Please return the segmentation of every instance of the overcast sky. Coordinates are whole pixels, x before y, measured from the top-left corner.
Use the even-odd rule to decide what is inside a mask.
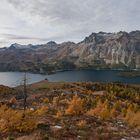
[[[110,32],[126,31],[139,30],[140,28],[140,0],[0,0],[0,47],[8,46],[13,43],[27,44],[30,43],[36,44],[45,43],[51,40],[58,42],[69,41],[73,41],[77,42],[81,40],[86,36],[93,32],[97,32],[101,31]]]

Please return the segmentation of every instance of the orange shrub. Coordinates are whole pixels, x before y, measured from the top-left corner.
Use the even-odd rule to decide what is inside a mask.
[[[96,107],[89,110],[89,112],[88,110],[86,114],[90,116],[98,116],[104,106],[103,107],[103,102],[102,104],[99,100]]]
[[[14,110],[5,105],[4,105],[0,107],[0,132],[11,132],[15,131],[22,132],[27,132],[31,131],[36,128],[38,121],[40,117],[41,116],[45,114],[48,110],[48,107],[46,106],[42,106],[35,111],[31,111],[27,109],[25,112],[22,110]]]
[[[101,118],[101,119],[106,120],[110,119],[111,117],[110,111],[106,105],[101,111],[99,115]]]
[[[101,118],[102,119],[107,120],[105,119],[110,119],[111,117],[110,111],[108,107],[107,102],[103,103],[101,103],[100,101],[96,104],[98,105],[94,108],[89,110],[86,114],[90,116],[97,116]]]
[[[86,120],[80,120],[77,124],[77,126],[81,129],[85,128],[87,124]]]
[[[82,113],[84,104],[84,100],[79,97],[76,95],[74,96],[73,97],[73,98],[69,104],[69,105],[65,112],[67,115],[80,115],[78,114]]]
[[[63,114],[61,111],[58,111],[56,114],[55,118],[60,119],[62,118]]]
[[[33,107],[34,106],[37,106],[37,102],[33,101],[35,102],[32,102]]]
[[[121,101],[116,101],[115,105],[114,103],[114,107],[117,111],[121,111],[122,107]]]
[[[46,98],[42,101],[46,104],[50,103],[49,102],[49,99],[47,98]]]
[[[111,113],[111,117],[116,117],[120,114],[119,113],[115,108],[112,108],[110,112]]]
[[[86,93],[89,95],[93,94],[93,91],[89,90],[88,89]]]
[[[46,106],[42,106],[36,110],[35,113],[36,114],[40,116],[41,116],[47,113],[48,111],[48,107]]]
[[[0,131],[3,132],[9,132],[16,131],[23,132],[32,131],[35,127],[36,129],[36,117],[33,117],[35,116],[28,111],[25,115],[22,111],[16,111],[10,108],[9,108],[5,105],[0,107]]]
[[[140,128],[140,112],[135,112],[133,111],[129,108],[128,108],[126,116],[124,119],[129,125],[129,126],[138,128],[139,130]]]

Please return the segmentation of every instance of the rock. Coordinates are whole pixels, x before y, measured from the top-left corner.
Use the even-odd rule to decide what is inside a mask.
[[[128,140],[124,138],[123,138],[120,140]]]
[[[35,108],[31,107],[33,108],[30,108],[30,111],[35,111]]]
[[[93,92],[92,96],[93,95],[98,96],[96,95],[102,96],[107,94],[107,91],[97,91]]]
[[[51,126],[51,130],[55,132],[56,131],[58,131],[62,129],[62,126],[57,125],[55,126]]]
[[[118,132],[119,131],[118,128],[114,127],[110,127],[107,129],[113,131]]]

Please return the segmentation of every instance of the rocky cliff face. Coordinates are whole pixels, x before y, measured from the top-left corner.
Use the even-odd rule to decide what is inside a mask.
[[[13,71],[17,70],[20,71],[25,70],[37,72],[40,71],[47,71],[68,69],[81,68],[105,68],[128,69],[140,69],[140,31],[134,31],[129,33],[126,32],[110,33],[101,32],[97,33],[93,33],[82,41],[76,44],[72,42],[66,42],[59,44],[52,41],[42,45],[24,45],[14,44],[7,48],[0,48],[0,71]]]

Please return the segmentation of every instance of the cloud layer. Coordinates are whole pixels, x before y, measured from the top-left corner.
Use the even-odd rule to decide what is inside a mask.
[[[9,42],[8,44],[16,42],[25,44],[28,43],[40,43],[44,41],[55,40],[58,42],[70,40],[73,41],[79,41],[87,35],[93,32],[105,31],[108,32],[116,32],[122,30],[128,31],[135,30],[140,30],[140,7],[139,9],[140,1],[136,0],[131,1],[125,0],[120,1],[114,0],[54,0],[1,0],[0,11],[0,17],[1,21],[0,26],[0,33],[3,34],[9,34],[16,35],[15,39],[6,38],[2,39],[1,34],[0,37],[0,42]],[[24,39],[21,38],[24,37]]]

